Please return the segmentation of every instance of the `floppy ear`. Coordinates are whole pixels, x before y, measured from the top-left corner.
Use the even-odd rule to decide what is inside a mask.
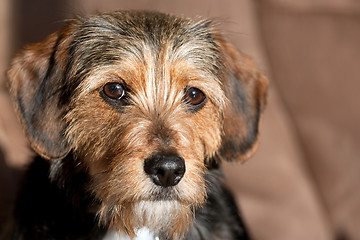
[[[255,151],[258,145],[259,127],[262,118],[263,112],[266,102],[266,96],[268,83],[267,79],[258,68],[251,58],[237,51],[234,47],[224,40],[220,38],[219,43],[225,62],[225,66],[226,70],[224,82],[223,81],[225,94],[229,101],[224,111],[223,135],[222,142],[219,153],[222,158],[231,161],[241,161],[250,158]]]
[[[64,46],[64,33],[58,32],[51,35],[42,42],[30,45],[26,47],[15,56],[8,72],[8,86],[10,90],[10,94],[15,104],[16,110],[31,146],[35,152],[47,159],[57,159],[65,157],[71,149],[64,136],[65,126],[63,119],[65,109],[60,104],[62,98],[61,94],[63,86],[63,60],[61,51],[68,48]]]

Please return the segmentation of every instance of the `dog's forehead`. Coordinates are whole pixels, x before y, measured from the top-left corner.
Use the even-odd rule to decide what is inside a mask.
[[[220,52],[216,42],[216,34],[212,22],[208,20],[202,20],[194,21],[165,14],[148,12],[117,12],[109,14],[104,14],[82,19],[80,19],[73,34],[73,40],[69,48],[70,54],[73,58],[71,64],[70,76],[74,77],[79,80],[85,79],[94,71],[99,71],[110,66],[119,66],[124,65],[124,68],[131,69],[131,66],[139,69],[141,65],[145,65],[152,61],[157,66],[166,64],[171,65],[182,63],[182,66],[191,66],[205,74],[211,75],[215,77],[219,74],[222,62]]]

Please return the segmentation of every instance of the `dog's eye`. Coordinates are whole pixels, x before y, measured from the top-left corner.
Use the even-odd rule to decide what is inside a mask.
[[[191,88],[186,89],[185,96],[185,100],[186,102],[191,104],[192,105],[198,105],[202,103],[203,103],[206,98],[205,94],[199,89],[194,87],[189,87]]]
[[[120,99],[124,96],[125,92],[123,85],[119,83],[115,82],[110,82],[106,84],[105,84],[103,88],[103,93],[108,97],[112,99]]]

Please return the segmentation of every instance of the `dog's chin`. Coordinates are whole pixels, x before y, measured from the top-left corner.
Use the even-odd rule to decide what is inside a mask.
[[[191,205],[188,205],[176,200],[141,200],[122,206],[120,211],[113,212],[111,218],[109,227],[121,234],[128,234],[131,238],[136,236],[136,234],[140,229],[147,228],[150,232],[156,236],[164,236],[165,238],[176,239],[182,238],[192,224],[193,213]]]
[[[189,227],[192,220],[192,212],[191,207],[180,202],[176,200],[158,200],[156,201],[141,201],[136,203],[134,207],[136,215],[137,221],[140,225],[149,229],[157,235],[166,235],[176,239],[181,237],[186,232]]]

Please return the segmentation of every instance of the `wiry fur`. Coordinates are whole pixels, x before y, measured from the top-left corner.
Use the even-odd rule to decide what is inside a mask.
[[[52,181],[58,182],[69,160],[88,177],[83,190],[94,198],[95,212],[102,226],[134,236],[137,229],[146,227],[159,236],[177,239],[185,237],[192,227],[192,220],[196,211],[208,201],[209,189],[206,182],[206,174],[219,159],[235,160],[248,158],[257,147],[258,127],[265,102],[267,81],[253,63],[227,43],[209,20],[191,20],[153,12],[115,12],[69,21],[61,30],[51,35],[41,43],[31,45],[17,55],[9,72],[9,85],[21,120],[33,148],[38,154],[52,162],[50,176]],[[168,189],[155,185],[144,171],[144,160],[159,152],[164,153],[176,153],[185,160],[186,172],[179,184]],[[126,97],[121,101],[109,100],[102,95],[102,87],[109,82],[117,82],[126,86]],[[206,102],[202,107],[192,108],[184,99],[184,92],[189,87],[196,87],[206,95]]]

